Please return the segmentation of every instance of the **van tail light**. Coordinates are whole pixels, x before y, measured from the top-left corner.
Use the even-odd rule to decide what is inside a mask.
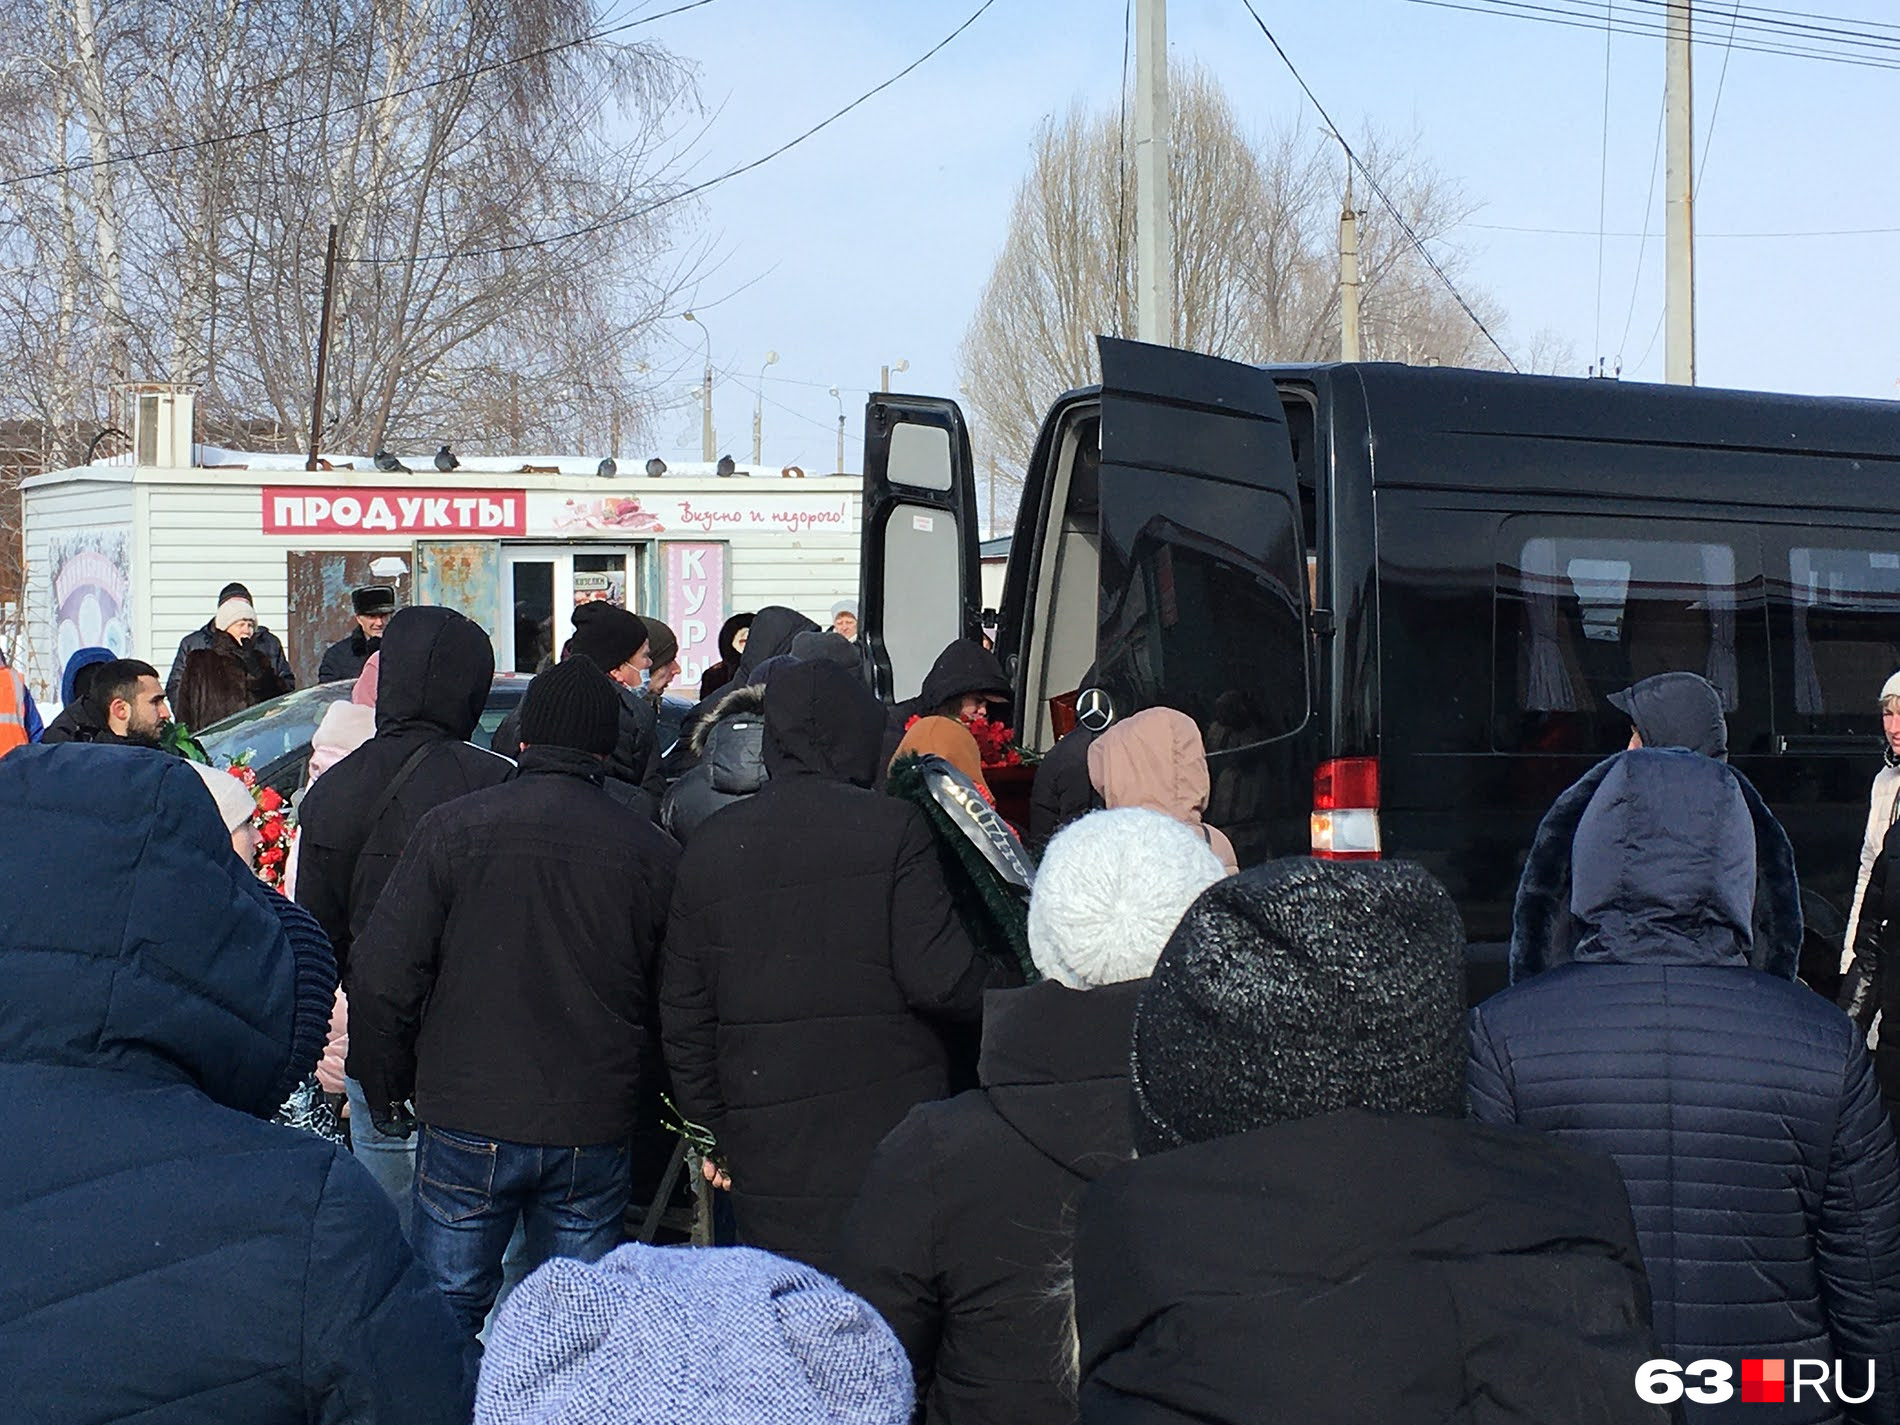
[[[1315,771],[1311,833],[1312,856],[1321,860],[1378,860],[1382,853],[1379,766],[1377,758],[1349,758],[1323,761]]]

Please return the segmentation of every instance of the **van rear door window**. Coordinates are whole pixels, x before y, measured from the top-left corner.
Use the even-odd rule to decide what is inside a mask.
[[[1494,742],[1499,751],[1606,754],[1627,743],[1629,719],[1608,702],[1609,695],[1658,672],[1687,671],[1702,675],[1721,691],[1731,726],[1731,748],[1742,751],[1770,732],[1766,682],[1766,634],[1756,552],[1751,541],[1641,538],[1591,529],[1585,521],[1507,520],[1498,570]]]
[[[1308,716],[1308,649],[1300,590],[1308,575],[1298,513],[1284,496],[1255,487],[1178,474],[1111,467],[1100,472],[1099,679],[1122,708],[1166,705],[1192,715],[1204,730],[1210,751],[1228,750],[1277,738],[1302,728]]]
[[[1792,614],[1793,733],[1829,736],[1867,735],[1876,729],[1878,691],[1888,676],[1900,668],[1900,538],[1882,548],[1790,548],[1788,589],[1773,591],[1777,605],[1785,596]]]

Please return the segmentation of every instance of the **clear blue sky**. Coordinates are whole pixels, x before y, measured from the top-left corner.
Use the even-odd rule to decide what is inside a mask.
[[[720,378],[715,404],[721,449],[748,457],[757,374],[769,348],[781,356],[764,386],[765,460],[829,471],[835,459],[836,383],[848,418],[847,468],[856,469],[862,401],[882,362],[910,361],[894,388],[955,395],[957,348],[998,249],[1038,122],[1078,100],[1111,105],[1121,78],[1123,0],[1002,0],[925,67],[792,152],[711,192],[681,223],[680,241],[710,243],[719,260],[697,288]],[[1254,1],[1341,127],[1418,133],[1422,150],[1480,206],[1475,224],[1586,231],[1586,237],[1474,227],[1462,233],[1471,282],[1492,292],[1508,315],[1507,348],[1548,327],[1571,343],[1579,360],[1622,354],[1626,378],[1660,378],[1661,247],[1652,235],[1637,279],[1638,239],[1609,238],[1598,337],[1597,238],[1605,63],[1604,35],[1388,0]],[[1900,128],[1900,73],[1735,51],[1710,135],[1730,0],[1698,0],[1697,161],[1706,161],[1698,208],[1699,367],[1703,384],[1893,398],[1900,393],[1900,234],[1795,239],[1721,235],[1900,226],[1894,135]],[[979,0],[872,5],[856,0],[720,0],[645,31],[697,65],[707,117],[688,174],[696,181],[764,153],[911,62],[974,11]],[[1250,128],[1319,123],[1239,0],[1170,0],[1170,48],[1218,74]],[[1621,36],[1611,42],[1607,228],[1614,234],[1642,231],[1661,101],[1663,41]],[[698,414],[683,392],[697,378],[704,340],[692,325],[672,321],[652,356],[680,403],[657,424],[657,445],[670,458],[698,457]],[[1866,20],[1900,21],[1888,0],[1773,0],[1779,7]],[[1650,230],[1662,230],[1660,172]]]

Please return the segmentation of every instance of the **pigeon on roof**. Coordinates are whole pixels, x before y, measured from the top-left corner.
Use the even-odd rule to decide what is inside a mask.
[[[460,463],[448,444],[444,443],[434,455],[434,466],[437,471],[444,472],[450,472],[458,468]]]
[[[605,478],[614,478],[617,474],[617,463],[611,456],[600,461],[595,472],[598,477]]]
[[[388,473],[398,472],[403,473],[412,473],[409,468],[397,457],[393,455],[383,448],[379,448],[374,457],[373,462],[376,469]]]

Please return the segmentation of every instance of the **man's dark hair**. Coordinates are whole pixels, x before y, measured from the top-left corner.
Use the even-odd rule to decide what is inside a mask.
[[[144,677],[159,678],[156,669],[141,660],[131,659],[120,659],[98,665],[84,696],[97,708],[101,715],[108,713],[112,701],[123,699],[130,704],[135,699],[140,681]]]

